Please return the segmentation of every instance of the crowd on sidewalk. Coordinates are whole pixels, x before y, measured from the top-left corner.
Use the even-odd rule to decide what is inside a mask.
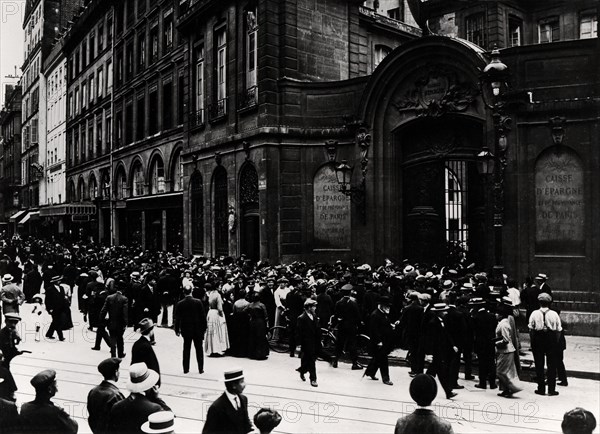
[[[303,382],[308,372],[311,386],[317,387],[317,356],[322,356],[337,369],[339,357],[348,356],[351,368],[376,381],[378,371],[384,384],[392,386],[387,355],[396,347],[407,349],[411,376],[421,379],[423,372],[438,379],[447,398],[452,399],[463,386],[459,382],[459,368],[463,360],[465,380],[474,380],[472,354],[478,355],[478,382],[474,387],[496,389],[498,379],[501,397],[510,397],[521,390],[518,328],[524,321],[530,330],[536,370],[537,394],[555,396],[557,375],[560,386],[568,385],[562,357],[565,342],[559,314],[551,308],[552,294],[545,274],[527,280],[521,289],[505,276],[495,279],[469,265],[459,263],[444,267],[388,260],[377,268],[358,262],[271,264],[242,257],[194,257],[122,247],[107,248],[91,245],[64,245],[33,239],[3,241],[0,274],[3,278],[2,305],[6,325],[0,332],[0,349],[4,355],[4,371],[0,372],[6,383],[11,383],[10,360],[19,354],[16,326],[19,320],[19,306],[26,301],[40,311],[44,306],[53,319],[44,337],[64,341],[63,331],[72,327],[71,305],[76,300],[89,328],[97,333],[93,350],[100,350],[103,340],[110,349],[111,359],[105,363],[118,371],[118,361],[125,357],[123,338],[126,327],[133,327],[141,333],[131,350],[130,394],[131,409],[114,408],[130,415],[134,408],[144,408],[135,424],[139,430],[143,423],[168,424],[172,419],[169,407],[157,396],[160,385],[160,365],[153,350],[155,325],[173,328],[176,336],[183,336],[182,372],[189,373],[192,342],[199,374],[203,374],[205,354],[210,357],[235,356],[263,360],[268,358],[267,330],[275,324],[289,327],[290,356],[295,357],[300,346],[301,366],[297,369]],[[243,373],[225,373],[227,389],[219,405],[238,410],[236,432],[248,432],[252,428],[242,410]],[[360,332],[370,337],[370,362],[364,371],[357,354],[356,339]],[[336,327],[336,345],[331,354],[323,354],[320,329],[324,327]],[[44,372],[43,389],[55,379],[55,373]],[[215,432],[220,429],[206,421],[205,432]],[[160,411],[157,421],[146,421],[148,415]],[[14,399],[14,392],[7,389],[2,398]],[[519,307],[527,308],[527,318],[519,317]],[[99,369],[110,385],[117,381],[104,375],[105,366]],[[142,395],[153,405],[140,403]],[[225,418],[217,408],[211,414]],[[432,359],[425,372],[426,357]]]

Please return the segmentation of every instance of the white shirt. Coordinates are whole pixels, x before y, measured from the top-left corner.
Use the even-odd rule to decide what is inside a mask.
[[[511,300],[514,307],[519,306],[521,303],[520,293],[519,290],[513,287],[509,287],[507,291],[508,292],[508,296]]]
[[[282,288],[283,287],[278,287],[274,294],[275,302],[275,303],[277,307],[282,307],[283,309],[282,299],[285,300],[289,292],[289,288],[286,287]]]
[[[544,307],[539,309],[532,312],[529,319],[529,329],[535,331],[542,331],[544,328],[544,311],[545,313],[545,324],[548,329],[554,331],[562,331],[561,321],[559,315],[554,311],[548,308]]]
[[[241,402],[239,396],[231,393],[226,390],[225,392],[234,409],[239,409],[241,405]]]

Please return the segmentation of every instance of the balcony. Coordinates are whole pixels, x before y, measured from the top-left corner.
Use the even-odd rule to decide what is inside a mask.
[[[375,10],[364,6],[359,6],[359,14],[363,17],[368,19],[376,24],[389,28],[418,37],[422,36],[422,32],[420,28],[409,25],[401,21],[382,15],[378,14]]]
[[[192,112],[189,115],[189,128],[192,129],[203,127],[205,124],[205,116],[204,109],[200,109],[200,110]]]
[[[249,109],[255,107],[257,107],[258,103],[258,90],[257,86],[252,86],[238,96],[239,105],[238,110],[244,110]]]
[[[209,114],[211,122],[218,121],[226,117],[226,102],[227,98],[224,98],[217,101],[216,103],[209,105]]]

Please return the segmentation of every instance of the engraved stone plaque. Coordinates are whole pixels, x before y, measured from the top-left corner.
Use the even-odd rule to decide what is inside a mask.
[[[583,255],[585,246],[585,235],[584,174],[581,160],[575,152],[565,147],[554,147],[541,155],[536,164],[535,177],[536,240],[536,254],[561,256],[566,255]]]
[[[328,165],[321,168],[314,177],[313,185],[314,233],[314,249],[319,250],[345,250],[350,249],[351,241],[351,205],[350,198],[339,191],[339,187],[333,165]]]

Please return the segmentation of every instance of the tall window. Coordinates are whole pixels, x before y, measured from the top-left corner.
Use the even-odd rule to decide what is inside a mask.
[[[89,196],[90,200],[95,200],[98,196],[98,188],[95,177],[94,178],[93,174],[89,181],[89,188],[88,186]]]
[[[94,32],[92,32],[89,38],[89,51],[90,63],[92,62],[95,57],[95,36]]]
[[[581,16],[580,21],[580,39],[597,38],[597,28],[598,24],[597,19],[597,15],[593,14],[587,14]]]
[[[145,97],[144,93],[138,94],[137,103],[137,115],[136,136],[136,140],[142,140],[145,136],[145,121],[146,117],[145,108]]]
[[[466,29],[466,39],[478,45],[483,48],[487,48],[486,27],[485,13],[478,13],[473,15],[466,17],[465,25]]]
[[[171,80],[163,85],[163,111],[163,130],[169,129],[173,127],[173,106],[172,102],[173,98],[173,85]]]
[[[203,185],[202,178],[199,172],[197,170],[192,176],[190,183],[191,197],[191,216],[192,238],[192,247],[193,253],[202,253],[204,249],[203,246],[204,239],[203,235],[204,225],[203,214],[204,210],[203,205]]]
[[[163,14],[163,55],[171,51],[173,47],[173,25],[174,27],[173,18],[173,7],[171,7]]]
[[[102,122],[102,118],[100,114],[97,118],[96,129],[96,156],[99,156],[98,157],[102,155],[103,135]]]
[[[153,162],[150,175],[151,179],[151,194],[159,194],[165,192],[165,182],[164,165],[162,160],[157,157]]]
[[[518,46],[522,46],[522,22],[519,18],[513,17],[509,17],[509,30],[508,34],[509,40],[509,47]]]
[[[137,164],[133,169],[132,178],[133,185],[132,186],[132,196],[136,196],[135,197],[144,195],[144,178],[141,164]]]
[[[126,176],[124,170],[123,171],[122,167],[117,176],[117,181],[115,186],[116,190],[116,195],[118,199],[123,199],[127,197],[127,187]]]
[[[145,14],[146,8],[146,0],[138,0],[137,5],[137,16],[140,17]]]
[[[97,72],[97,93],[98,99],[102,98],[103,94],[104,82],[103,68],[99,68]]]
[[[111,60],[109,60],[106,65],[107,77],[107,87],[106,92],[108,96],[111,93],[113,84],[113,65]]]
[[[141,69],[142,71],[145,66],[146,52],[146,38],[145,33],[146,32],[142,31],[138,34],[138,52],[137,50],[138,63],[137,61],[140,71]]]
[[[87,83],[84,81],[82,85],[82,110],[84,110],[86,108],[89,96],[87,90]]]
[[[133,53],[133,42],[132,40],[127,43],[125,57],[126,70],[125,73],[126,77],[125,80],[128,81],[132,79],[133,75],[134,68],[133,67],[134,62]]]
[[[177,100],[177,125],[182,125],[184,120],[185,95],[185,87],[184,83],[185,81],[184,72],[180,71],[178,76],[177,93],[178,91]]]
[[[116,86],[119,87],[123,82],[123,55],[122,51],[117,53],[116,62],[116,78],[115,76]]]
[[[204,45],[200,45],[197,50],[196,75],[196,99],[195,103],[196,113],[196,120],[198,124],[202,124],[204,121],[204,61],[205,63],[204,54]]]
[[[154,63],[158,58],[158,40],[159,36],[158,31],[158,19],[156,19],[151,23],[150,36],[150,53],[149,62]]]
[[[158,90],[156,85],[149,89],[149,109],[148,124],[149,134],[152,135],[158,132],[158,113],[159,109],[158,102]]]
[[[445,168],[445,218],[446,240],[450,243],[456,244],[466,249],[468,240],[467,207],[467,192],[465,188],[467,179],[466,162],[462,161],[448,161]]]
[[[560,29],[559,22],[558,18],[550,18],[552,19],[545,20],[541,22],[538,27],[539,35],[539,42],[544,43],[555,42],[560,40]]]
[[[217,102],[218,106],[216,115],[219,116],[224,114],[226,110],[225,102],[227,94],[226,89],[226,76],[227,72],[226,67],[227,56],[226,47],[226,28],[222,27],[216,31],[216,57],[217,79]]]
[[[82,70],[86,67],[87,63],[87,39],[84,39],[82,43],[81,54],[81,60]]]
[[[112,45],[113,33],[113,20],[112,16],[109,16],[107,19],[107,47],[110,47],[111,43]]]
[[[94,122],[91,118],[88,122],[88,154],[90,159],[94,157],[93,152],[94,154]]]
[[[257,82],[257,38],[258,28],[256,7],[246,11],[246,25],[247,29],[246,42],[246,88],[250,89],[256,86]]]
[[[94,74],[91,74],[89,80],[89,97],[90,105],[91,105],[95,97],[95,86],[94,88],[95,79]]]
[[[115,116],[116,121],[115,128],[116,126],[115,132],[116,148],[123,146],[123,130],[122,115],[122,111],[118,111]]]
[[[172,191],[183,191],[183,163],[180,150],[174,159],[173,167],[172,172]]]
[[[104,26],[102,22],[101,22],[98,27],[98,53],[100,53],[103,51],[104,47]]]
[[[79,88],[76,88],[74,98],[75,100],[74,105],[75,103],[74,112],[76,115],[79,114],[79,107],[80,99]]]
[[[376,45],[375,48],[374,52],[373,65],[374,69],[376,68],[391,51],[392,50],[388,47],[383,45]]]
[[[134,140],[134,136],[133,131],[134,133],[133,114],[133,101],[128,101],[126,105],[125,114],[125,144],[131,144]]]

